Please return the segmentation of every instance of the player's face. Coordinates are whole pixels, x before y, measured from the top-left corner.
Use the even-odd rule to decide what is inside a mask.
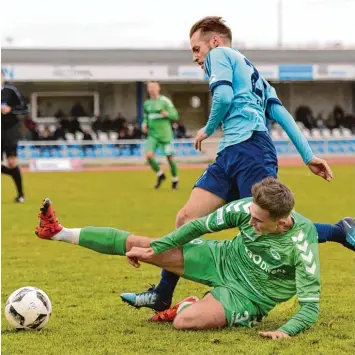
[[[274,233],[278,233],[279,231],[279,224],[278,220],[273,220],[270,216],[269,212],[268,211],[263,209],[254,203],[252,202],[250,207],[250,211],[251,217],[249,223],[254,229],[256,233],[261,235],[263,234]]]
[[[204,71],[204,63],[205,59],[209,52],[213,48],[213,35],[212,38],[206,38],[206,36],[201,36],[200,31],[200,30],[194,33],[190,39],[190,43],[193,57],[193,61],[199,65]]]
[[[160,93],[160,87],[159,83],[155,82],[149,82],[147,86],[147,90],[150,97],[154,99],[158,97]]]

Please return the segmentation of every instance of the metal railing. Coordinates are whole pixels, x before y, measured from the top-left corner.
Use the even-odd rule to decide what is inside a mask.
[[[41,158],[78,158],[89,161],[123,161],[127,162],[132,161],[144,161],[144,140],[115,140],[111,141],[93,140],[91,141],[21,141],[19,144],[19,158],[22,163],[27,163],[31,160]],[[202,152],[196,151],[194,147],[194,139],[184,139],[174,140],[172,144],[177,159],[187,161],[206,161],[215,159],[219,139],[210,138],[202,143]],[[332,138],[310,139],[309,143],[312,149],[317,155],[348,156],[355,156],[355,136],[344,138]],[[273,140],[279,156],[285,157],[298,155],[296,148],[290,140],[286,139]],[[157,156],[162,156],[158,149]]]

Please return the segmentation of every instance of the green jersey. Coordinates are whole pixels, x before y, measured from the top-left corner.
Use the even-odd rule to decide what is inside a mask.
[[[149,99],[144,102],[144,119],[143,123],[147,125],[148,129],[148,136],[157,139],[161,143],[170,143],[173,139],[173,133],[171,125],[171,121],[174,121],[179,119],[178,113],[171,100],[161,94],[158,99],[155,100]],[[163,117],[161,113],[163,110],[167,111],[168,115],[167,117]]]
[[[291,216],[294,223],[292,229],[282,234],[272,234],[260,235],[255,233],[253,227],[249,225],[250,215],[249,209],[253,198],[246,198],[224,206],[208,216],[192,221],[164,237],[151,243],[152,248],[157,254],[182,245],[206,233],[210,233],[236,227],[240,229],[240,234],[228,243],[221,243],[221,247],[225,248],[222,268],[224,273],[231,281],[236,280],[242,286],[240,290],[247,298],[269,310],[277,304],[288,300],[296,294],[300,305],[300,309],[295,316],[280,329],[290,335],[294,335],[313,324],[318,319],[319,309],[320,285],[320,271],[317,234],[316,228],[312,222],[293,210]]]

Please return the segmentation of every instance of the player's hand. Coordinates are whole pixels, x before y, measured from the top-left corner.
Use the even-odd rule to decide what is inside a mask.
[[[2,105],[1,106],[1,113],[4,114],[9,114],[7,113],[11,112],[11,107],[5,104],[4,104]]]
[[[148,132],[148,129],[147,124],[143,123],[141,127],[142,128],[142,132],[145,134],[149,133]]]
[[[128,262],[135,267],[139,267],[140,266],[139,261],[140,260],[144,261],[149,260],[155,255],[154,251],[150,246],[149,248],[133,247],[131,250],[126,253],[126,257],[128,258]]]
[[[166,118],[168,117],[168,112],[166,110],[162,110],[161,113],[162,116]]]
[[[136,268],[139,268],[140,266],[140,264],[137,258],[131,257],[126,257],[127,260],[129,264]]]
[[[314,174],[319,176],[328,181],[331,181],[333,177],[333,173],[328,164],[325,160],[317,157],[315,157],[307,164],[309,168]]]
[[[197,133],[195,137],[195,149],[201,151],[202,141],[208,138],[209,136],[205,133],[205,129],[203,126]]]
[[[261,337],[272,338],[272,340],[278,340],[286,338],[290,338],[290,336],[288,334],[278,330],[277,331],[273,331],[259,332],[259,334]]]

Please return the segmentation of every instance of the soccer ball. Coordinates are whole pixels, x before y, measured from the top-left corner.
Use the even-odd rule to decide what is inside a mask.
[[[50,317],[52,310],[51,302],[46,293],[36,287],[26,286],[14,291],[9,297],[5,306],[5,315],[10,325],[18,329],[41,329],[46,325]]]

